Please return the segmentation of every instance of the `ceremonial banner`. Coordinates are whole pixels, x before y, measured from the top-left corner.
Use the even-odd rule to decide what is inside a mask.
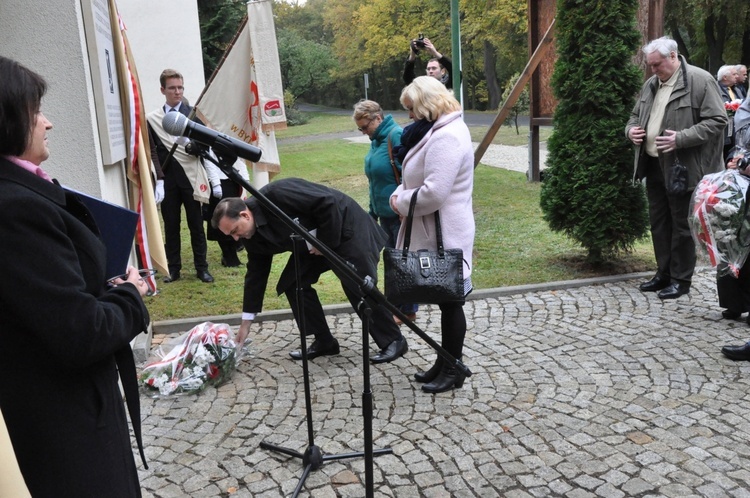
[[[255,73],[253,79],[258,84],[258,97],[263,129],[267,131],[285,129],[286,125],[283,90],[278,52],[271,0],[248,1],[248,25],[253,56],[253,69]]]
[[[253,165],[254,171],[280,172],[280,165],[274,131],[287,128],[276,39],[272,13],[272,2],[268,0],[248,2],[248,16],[239,29],[234,41],[227,50],[222,61],[195,105],[196,112],[206,124],[220,132],[258,147],[263,151],[259,162]]]
[[[113,40],[116,52],[117,74],[124,101],[123,117],[128,138],[128,167],[127,176],[132,183],[131,198],[139,216],[136,232],[136,240],[139,260],[144,267],[152,266],[165,275],[169,273],[157,207],[155,202],[153,181],[155,177],[154,168],[150,161],[150,147],[145,119],[146,115],[141,98],[140,85],[134,61],[126,35],[126,29],[118,11],[114,0],[109,0],[111,14],[116,17],[116,24],[113,18]],[[156,290],[156,278],[151,276],[147,279],[151,289]]]

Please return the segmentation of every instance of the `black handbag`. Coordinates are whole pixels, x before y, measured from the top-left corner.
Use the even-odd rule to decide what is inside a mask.
[[[451,302],[458,303],[465,303],[463,269],[463,251],[459,249],[444,249],[443,244],[439,212],[435,212],[437,251],[420,250],[413,252],[409,251],[412,225],[418,190],[417,188],[411,200],[408,215],[403,249],[384,248],[384,285],[386,298],[393,304],[420,303],[438,304]]]

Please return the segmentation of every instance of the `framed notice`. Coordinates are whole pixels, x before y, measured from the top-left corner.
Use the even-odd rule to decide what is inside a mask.
[[[83,19],[95,100],[95,108],[102,153],[103,164],[113,164],[127,157],[126,141],[118,80],[110,12],[107,0],[81,0]]]

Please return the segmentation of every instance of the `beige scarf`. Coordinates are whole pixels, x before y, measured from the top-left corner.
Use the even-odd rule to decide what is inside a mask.
[[[175,150],[173,157],[182,167],[194,190],[193,197],[196,201],[203,203],[208,203],[211,191],[205,169],[199,159],[186,153],[184,147],[178,146]],[[148,114],[147,119],[152,128],[167,149],[171,149],[175,141],[175,137],[169,134],[163,129],[162,122],[165,113],[163,107],[159,107],[158,109]]]

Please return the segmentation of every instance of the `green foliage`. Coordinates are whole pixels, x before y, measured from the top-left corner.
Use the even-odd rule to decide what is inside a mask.
[[[665,33],[675,39],[678,43],[680,53],[686,57],[690,63],[703,68],[715,75],[719,67],[724,64],[750,63],[750,9],[750,3],[745,0],[670,0],[665,10]]]
[[[298,110],[296,104],[297,99],[292,92],[287,89],[284,92],[284,103],[287,119],[287,126],[298,126],[306,124],[308,120],[306,115]]]
[[[442,53],[452,58],[450,2],[441,0],[274,0],[273,10],[285,86],[292,86],[293,93],[307,102],[348,107],[364,95],[363,74],[369,74],[370,86],[368,96],[386,106],[396,105],[402,82],[403,62],[408,53],[408,42],[422,31]],[[481,110],[496,108],[509,79],[524,67],[528,59],[527,20],[528,0],[460,0],[462,71],[466,107]],[[668,0],[665,10],[665,32],[677,40],[681,51],[691,62],[714,73],[724,63],[750,63],[750,3],[745,0]],[[246,12],[245,0],[198,0],[204,58],[205,77],[209,79]],[[594,5],[605,13],[622,10],[620,2],[580,2]],[[418,74],[424,69],[425,58],[421,57],[416,68]]]
[[[526,85],[515,103],[511,108],[511,112],[506,119],[504,124],[509,125],[507,126],[515,125],[516,133],[519,134],[518,121],[518,116],[529,112],[530,108],[530,97],[528,89],[528,85]],[[520,78],[521,74],[517,73],[512,76],[507,85],[502,96],[502,103],[506,102],[510,95],[516,83]]]
[[[246,2],[238,0],[199,0],[198,4],[205,79],[208,81],[221,60],[223,54],[239,28],[242,20],[247,14]]]
[[[634,25],[637,0],[610,2],[602,0],[558,0],[556,35],[558,58],[552,80],[553,89],[559,101],[555,114],[555,130],[548,143],[549,153],[542,190],[541,205],[545,219],[553,230],[563,232],[587,249],[591,261],[599,261],[621,251],[630,249],[636,240],[646,235],[647,219],[643,187],[632,183],[633,155],[631,146],[624,136],[624,128],[642,79],[641,73],[630,61],[641,39]]]
[[[278,51],[280,60],[282,81],[284,88],[290,91],[297,97],[313,96],[323,91],[332,81],[332,71],[336,68],[337,62],[330,49],[325,45],[305,39],[292,29],[277,33]]]

